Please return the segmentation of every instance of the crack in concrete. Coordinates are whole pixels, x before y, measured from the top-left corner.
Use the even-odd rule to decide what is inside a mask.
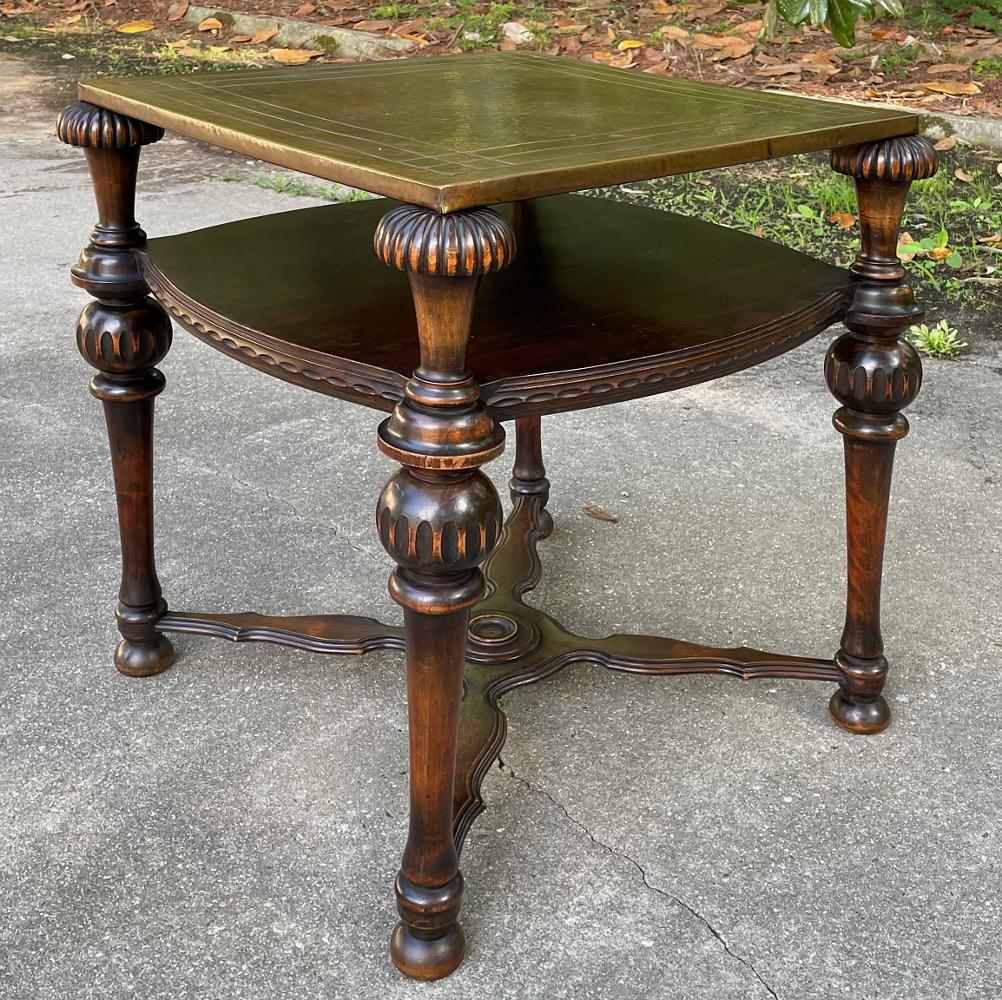
[[[515,772],[499,757],[498,764],[500,772],[507,774],[530,791],[545,798],[561,812],[563,816],[579,829],[598,847],[628,863],[639,873],[643,882],[646,887],[684,910],[701,923],[719,943],[726,954],[750,970],[760,984],[774,1000],[778,1000],[778,995],[761,974],[752,962],[733,951],[725,938],[706,917],[680,898],[652,884],[645,869],[631,856],[598,839],[582,822],[572,815],[564,805],[544,789],[537,788],[520,775]]]

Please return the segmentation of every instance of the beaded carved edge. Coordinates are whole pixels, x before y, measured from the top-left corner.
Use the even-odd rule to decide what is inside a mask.
[[[545,414],[598,406],[669,391],[739,371],[786,352],[817,335],[844,315],[854,288],[847,284],[802,310],[783,316],[764,326],[710,344],[588,368],[511,377],[481,384],[481,395],[497,419],[507,420],[526,415]],[[400,373],[297,347],[222,317],[193,300],[171,284],[142,252],[138,254],[144,278],[153,294],[179,324],[202,341],[242,363],[308,389],[388,412],[403,398],[406,379]]]

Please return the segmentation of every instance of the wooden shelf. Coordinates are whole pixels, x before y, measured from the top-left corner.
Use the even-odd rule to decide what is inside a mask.
[[[580,408],[662,392],[747,368],[809,339],[843,316],[855,283],[850,273],[757,238],[680,216],[591,197],[560,196],[499,207],[514,222],[519,256],[510,270],[484,278],[478,297],[468,360],[491,409],[499,419]],[[416,328],[407,278],[376,260],[371,243],[378,220],[395,202],[376,200],[281,213],[149,241],[142,258],[145,278],[182,327],[241,362],[310,389],[385,410],[393,407],[418,360]]]

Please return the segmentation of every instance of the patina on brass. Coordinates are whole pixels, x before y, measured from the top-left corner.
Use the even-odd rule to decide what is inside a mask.
[[[284,167],[444,212],[836,147],[917,132],[915,114],[769,94],[603,67],[568,59],[520,53],[485,54],[287,69],[85,81],[78,86],[81,100]]]

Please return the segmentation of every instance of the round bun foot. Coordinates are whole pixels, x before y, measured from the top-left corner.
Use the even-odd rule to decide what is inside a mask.
[[[412,979],[429,981],[444,978],[453,972],[461,963],[465,955],[465,938],[462,929],[457,923],[444,936],[430,941],[416,937],[408,926],[401,922],[396,927],[391,937],[390,948],[391,959],[400,972]]]
[[[880,733],[890,725],[891,717],[889,708],[884,698],[879,695],[874,701],[864,702],[851,702],[846,699],[842,690],[838,688],[832,696],[829,703],[829,711],[834,722],[843,729],[851,733],[866,735]]]
[[[146,677],[158,674],[170,667],[174,659],[174,649],[169,640],[164,635],[159,635],[149,643],[137,644],[123,638],[115,650],[114,663],[119,672],[129,677]]]

